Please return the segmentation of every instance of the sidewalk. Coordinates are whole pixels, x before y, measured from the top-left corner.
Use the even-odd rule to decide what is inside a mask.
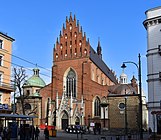
[[[67,133],[63,131],[57,131],[57,136],[55,137],[50,137],[50,139],[48,140],[101,140],[102,137],[102,139],[103,140],[103,138],[106,138],[106,140],[117,140],[117,138],[118,136],[114,135],[108,135],[104,134],[98,135],[94,135],[93,133],[89,134],[82,134],[84,135],[78,134],[80,135],[75,134]],[[140,135],[136,136],[131,136],[131,140],[140,140]],[[40,135],[39,140],[43,140],[45,139],[44,136],[43,131],[41,131]],[[120,140],[128,140],[128,136],[119,136],[119,139]],[[144,139],[142,140],[148,140],[149,136],[148,133],[144,133]]]

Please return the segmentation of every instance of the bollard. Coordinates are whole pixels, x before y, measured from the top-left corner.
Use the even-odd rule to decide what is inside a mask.
[[[101,140],[106,140],[106,137],[101,137]]]
[[[129,133],[128,138],[128,140],[131,140],[131,135]]]
[[[120,140],[119,136],[116,136],[116,140]]]

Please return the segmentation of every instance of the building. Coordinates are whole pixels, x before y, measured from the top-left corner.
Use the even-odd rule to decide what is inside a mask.
[[[101,103],[103,99],[107,99],[108,93],[109,95],[108,86],[119,84],[118,83],[117,78],[112,70],[106,65],[102,59],[102,49],[99,40],[98,42],[97,51],[94,50],[90,44],[90,40],[86,38],[86,33],[82,29],[78,21],[76,21],[76,17],[74,15],[74,19],[71,14],[70,17],[66,19],[66,25],[63,24],[63,27],[58,38],[54,47],[53,57],[52,76],[52,82],[47,86],[40,91],[43,98],[43,110],[45,110],[43,115],[44,121],[41,123],[46,123],[49,125],[56,125],[56,129],[65,129],[67,125],[76,125],[74,124],[85,125],[94,124],[103,126],[105,119],[106,125],[103,127],[108,127],[108,116],[104,119],[103,111],[103,107],[101,107]],[[106,110],[106,114],[109,112]]]
[[[146,14],[146,19],[143,23],[147,32],[147,67],[148,71],[147,72],[148,92],[148,106],[149,116],[148,114],[149,122],[149,126],[152,130],[154,132],[161,134],[161,115],[160,111],[161,105],[161,93],[160,95],[161,87],[161,43],[161,38],[160,40],[161,32],[161,7],[157,7],[148,10],[144,13]]]
[[[27,80],[25,82],[22,87],[23,89],[23,99],[24,103],[25,113],[24,115],[29,115],[36,116],[36,118],[34,118],[34,125],[39,125],[41,124],[42,116],[42,111],[43,113],[42,106],[42,97],[40,95],[39,90],[47,85],[45,84],[44,80],[39,76],[39,70],[38,68],[34,68],[33,71],[33,75]],[[16,97],[17,101],[16,105],[17,107],[17,112],[15,113],[22,114],[23,114],[23,112],[21,108],[21,97],[19,96],[20,97]]]
[[[12,83],[11,82],[11,64],[12,48],[12,42],[15,41],[14,39],[9,36],[5,33],[0,32],[0,113],[11,113],[12,109],[11,108],[11,92],[15,91],[14,90],[14,87]]]
[[[108,113],[110,130],[112,131],[116,131],[117,130],[120,134],[124,134],[135,133],[139,132],[140,124],[140,116],[139,103],[140,103],[138,91],[138,86],[137,81],[134,76],[132,78],[130,83],[126,82],[128,81],[127,76],[124,72],[124,69],[123,72],[120,77],[120,81],[119,84],[115,85],[109,87],[109,94],[107,98],[108,98],[108,107],[109,111]],[[144,124],[142,129],[147,130],[147,115],[143,120]],[[143,112],[144,116],[146,115],[147,111],[146,104],[143,104]],[[142,97],[143,100],[146,97]]]

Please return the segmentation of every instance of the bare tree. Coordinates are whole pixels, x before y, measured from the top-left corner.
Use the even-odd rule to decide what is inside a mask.
[[[27,76],[25,70],[25,68],[24,70],[21,66],[21,68],[13,68],[14,76],[14,81],[16,90],[17,89],[20,96],[20,99],[22,111],[23,115],[25,115],[24,101],[26,97],[25,96],[23,93],[22,85],[23,85]]]

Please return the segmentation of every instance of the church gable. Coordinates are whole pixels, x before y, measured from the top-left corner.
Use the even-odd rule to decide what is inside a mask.
[[[54,48],[54,61],[58,61],[72,59],[86,57],[90,56],[89,55],[89,51],[90,47],[89,40],[87,42],[86,37],[85,31],[84,34],[81,26],[80,28],[79,21],[76,22],[76,19],[75,14],[73,19],[71,13],[69,18],[69,20],[67,16],[66,21],[66,28],[63,23],[63,27],[62,32],[60,30],[60,35],[58,40],[58,37]]]

